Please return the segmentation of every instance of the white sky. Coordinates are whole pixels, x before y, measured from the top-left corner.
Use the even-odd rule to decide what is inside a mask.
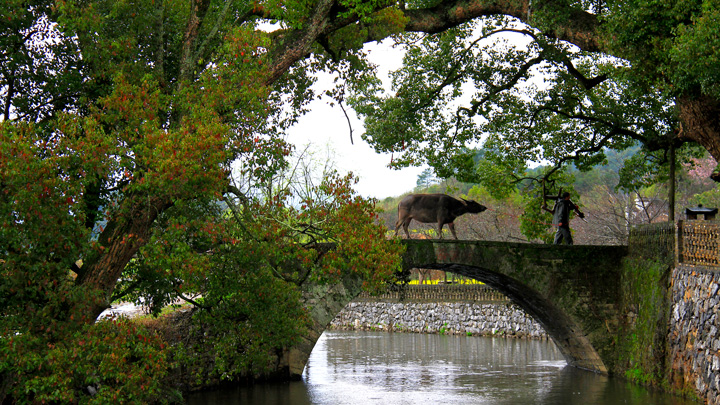
[[[391,154],[377,154],[360,136],[365,132],[363,124],[352,111],[346,107],[352,123],[354,145],[350,142],[350,129],[346,118],[340,106],[330,107],[328,98],[312,101],[309,107],[310,112],[300,119],[298,123],[289,130],[288,141],[301,148],[309,143],[312,150],[324,155],[327,147],[334,151],[334,163],[340,173],[353,172],[359,180],[355,187],[361,196],[382,199],[393,196],[398,196],[415,188],[418,176],[424,168],[420,167],[407,168],[400,170],[392,170],[387,167],[391,160]],[[378,65],[378,73],[389,91],[390,80],[387,72],[401,67],[403,51],[390,47],[388,40],[380,44],[368,44],[369,57],[372,62]]]

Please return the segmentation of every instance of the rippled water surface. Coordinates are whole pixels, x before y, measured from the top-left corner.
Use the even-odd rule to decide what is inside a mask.
[[[189,398],[189,404],[290,404],[295,405],[314,404],[331,405],[354,404],[580,404],[584,405],[605,404],[688,404],[692,402],[632,385],[623,381],[568,367],[554,344],[550,342],[514,339],[377,332],[344,332],[334,331],[324,333],[315,347],[304,372],[302,381],[280,384],[265,384],[196,394]]]

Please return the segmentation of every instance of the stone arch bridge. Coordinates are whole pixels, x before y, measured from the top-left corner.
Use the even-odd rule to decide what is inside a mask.
[[[498,290],[542,324],[570,365],[602,373],[612,369],[612,339],[619,325],[617,310],[620,297],[621,260],[627,253],[627,246],[563,246],[540,244],[475,241],[403,240],[407,248],[403,258],[404,269],[421,268],[443,270],[478,280]],[[305,299],[315,322],[314,329],[304,342],[287,352],[288,371],[291,377],[299,378],[316,341],[333,318],[362,291],[359,281],[347,278],[342,284],[312,288],[305,291]]]

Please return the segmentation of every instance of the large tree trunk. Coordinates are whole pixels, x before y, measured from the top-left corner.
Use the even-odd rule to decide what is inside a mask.
[[[121,212],[128,213],[122,218],[115,218],[109,225],[107,232],[103,232],[100,237],[103,248],[98,258],[92,263],[88,263],[87,268],[83,268],[82,273],[78,280],[79,284],[98,294],[95,300],[85,303],[86,307],[82,311],[83,321],[91,323],[110,305],[110,299],[118,280],[126,266],[139,249],[147,243],[151,235],[153,223],[159,215],[173,204],[167,199],[159,197],[143,197],[135,199],[131,198],[125,201],[127,208]]]
[[[677,102],[679,109],[679,117],[682,123],[682,136],[696,142],[708,150],[709,153],[714,157],[716,161],[720,162],[720,100],[707,96],[700,96],[696,97],[688,96],[677,98]],[[716,181],[720,181],[720,174],[716,171],[711,177]]]

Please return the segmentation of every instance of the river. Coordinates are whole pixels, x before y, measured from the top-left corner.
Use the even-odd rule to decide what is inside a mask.
[[[517,339],[404,333],[325,331],[317,343],[304,370],[302,381],[278,384],[265,384],[194,394],[188,398],[188,404],[263,404],[319,405],[426,404],[555,404],[559,405],[634,404],[638,405],[657,404],[677,405],[695,403],[633,385],[619,379],[606,377],[567,366],[553,342]]]

